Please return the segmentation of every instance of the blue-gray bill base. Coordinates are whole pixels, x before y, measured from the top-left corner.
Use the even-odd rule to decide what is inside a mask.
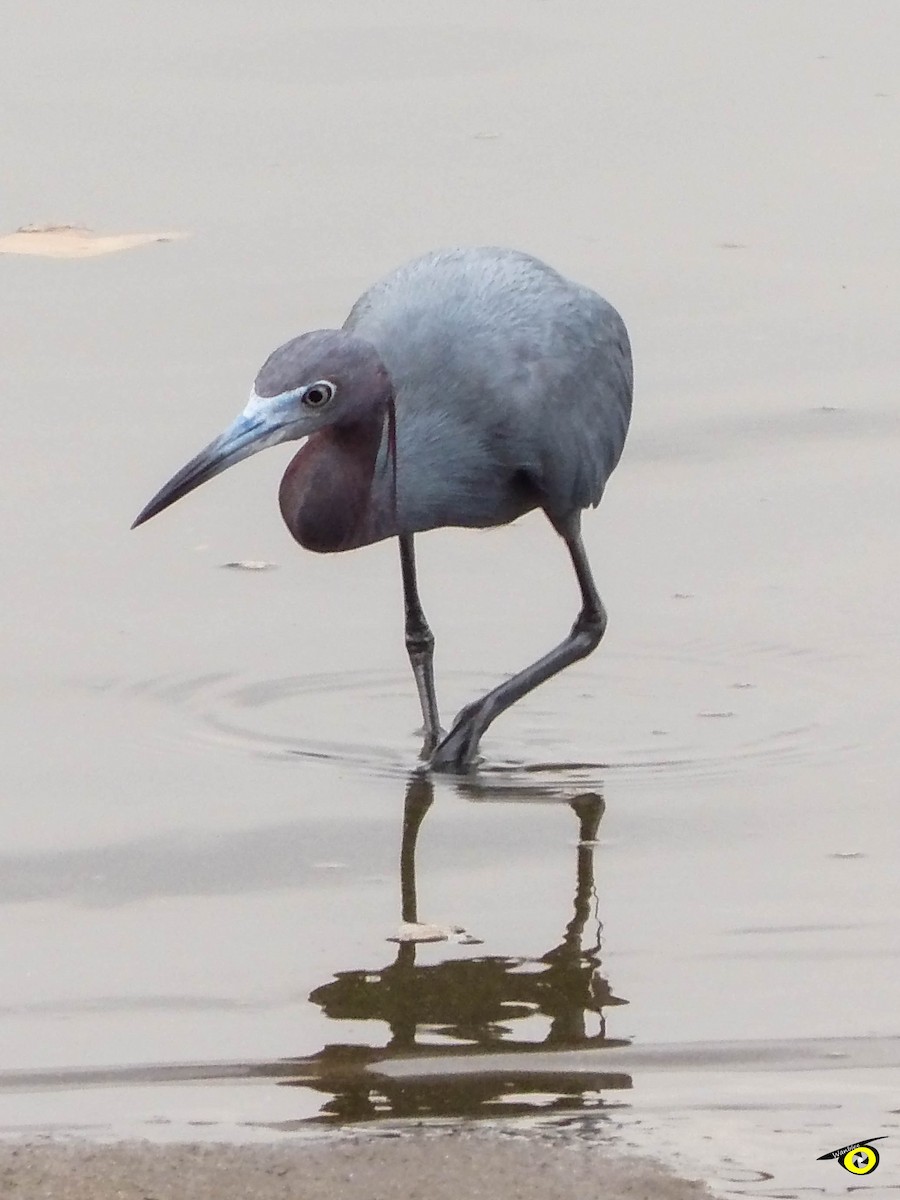
[[[425,723],[423,755],[435,769],[466,769],[473,763],[481,737],[496,717],[545,680],[595,650],[608,621],[581,541],[581,510],[598,504],[624,446],[631,413],[633,373],[629,340],[622,318],[605,299],[532,257],[513,250],[487,247],[436,250],[398,269],[367,290],[355,304],[341,330],[309,331],[275,350],[261,367],[245,409],[232,425],[176,474],[138,514],[136,527],[238,461],[279,442],[306,439],[281,480],[280,511],[291,534],[302,547],[321,552],[347,551],[395,536],[399,542],[406,620],[406,642]],[[570,633],[558,646],[463,709],[447,734],[441,727],[433,674],[433,638],[418,594],[413,535],[440,527],[486,528],[504,525],[535,509],[542,510],[566,544],[581,595],[581,607]]]

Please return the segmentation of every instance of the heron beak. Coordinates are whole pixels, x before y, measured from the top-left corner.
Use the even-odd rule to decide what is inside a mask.
[[[242,413],[226,431],[212,442],[167,482],[141,511],[133,523],[132,528],[137,527],[229,467],[263,449],[295,436],[290,427],[292,423],[284,420],[285,413],[263,412],[258,406],[250,414]]]

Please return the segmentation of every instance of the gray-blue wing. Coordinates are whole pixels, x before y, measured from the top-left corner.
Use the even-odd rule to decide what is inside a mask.
[[[628,336],[619,314],[595,292],[569,281],[538,259],[505,248],[484,247],[441,250],[405,265],[369,289],[355,305],[344,325],[374,342],[394,379],[401,447],[408,437],[423,477],[430,474],[436,492],[442,475],[448,490],[446,510],[459,511],[470,494],[473,524],[487,523],[488,506],[480,510],[473,492],[482,488],[487,497],[501,478],[528,477],[552,519],[559,520],[576,510],[598,503],[623,447],[631,411],[632,367]]]
[[[563,517],[569,512],[598,504],[607,482],[622,453],[631,414],[633,379],[631,351],[625,324],[614,308],[592,291],[580,287],[563,306],[544,345],[536,347],[527,390],[535,424],[531,431],[537,462],[537,482],[547,498],[550,517]]]

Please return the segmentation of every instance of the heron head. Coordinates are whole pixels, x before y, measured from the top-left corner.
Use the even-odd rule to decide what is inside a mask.
[[[322,330],[302,334],[273,351],[258,373],[247,405],[231,426],[168,481],[138,515],[131,528],[135,528],[225,469],[265,448],[286,441],[301,439],[330,426],[353,425],[367,418],[381,417],[392,408],[393,393],[390,377],[373,345],[358,336],[339,330]]]

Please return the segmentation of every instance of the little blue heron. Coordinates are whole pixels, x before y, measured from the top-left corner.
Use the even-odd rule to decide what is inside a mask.
[[[488,246],[434,251],[394,271],[363,293],[340,330],[309,331],[277,348],[262,366],[242,415],[161,489],[133,522],[139,525],[226,468],[270,445],[308,438],[289,465],[280,485],[280,510],[290,533],[301,546],[321,553],[349,550],[397,536],[405,603],[406,644],[424,717],[424,756],[434,768],[463,769],[473,762],[481,736],[498,715],[542,682],[597,648],[608,621],[591,573],[580,531],[582,509],[597,505],[624,446],[631,410],[632,364],[628,335],[620,315],[600,296],[529,255]],[[445,526],[484,528],[506,524],[535,508],[541,508],[568,548],[581,594],[581,610],[568,637],[547,654],[461,710],[448,734],[441,729],[433,677],[433,638],[418,595],[413,534]]]

